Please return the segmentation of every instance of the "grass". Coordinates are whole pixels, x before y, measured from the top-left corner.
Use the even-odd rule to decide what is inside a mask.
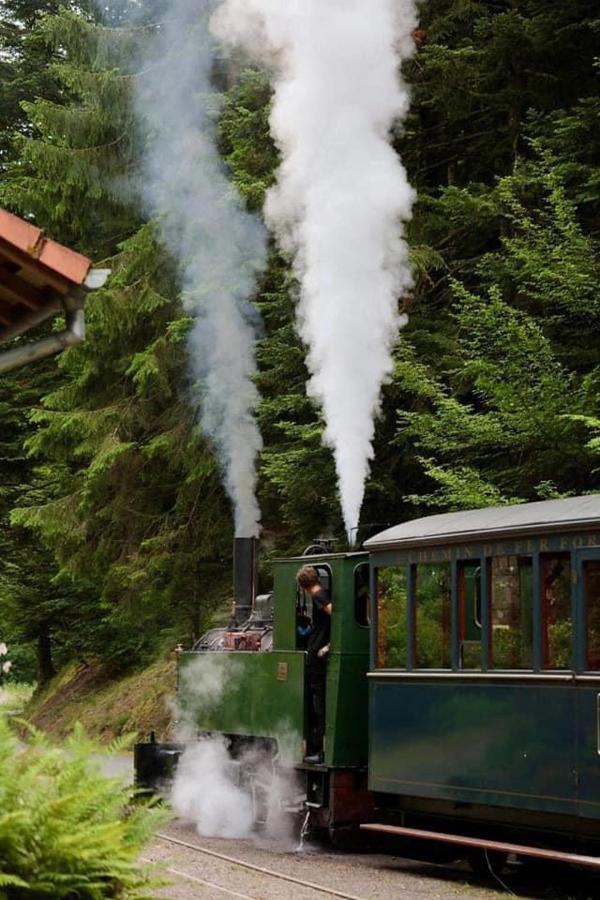
[[[0,709],[4,714],[13,715],[18,715],[24,710],[31,698],[35,690],[35,684],[15,683],[9,683],[0,688]]]
[[[159,660],[148,668],[113,681],[106,681],[98,667],[72,664],[64,669],[43,689],[34,694],[25,710],[24,716],[35,726],[59,739],[67,736],[75,722],[80,722],[88,735],[106,745],[125,733],[137,733],[141,738],[154,730],[159,740],[168,736],[171,720],[170,699],[175,695],[176,681],[176,670],[174,658]]]

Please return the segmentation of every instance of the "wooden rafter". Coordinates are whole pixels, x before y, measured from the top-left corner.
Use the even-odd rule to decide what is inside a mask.
[[[14,273],[12,273],[5,267],[0,265],[0,294],[10,301],[17,303],[21,303],[33,310],[37,310],[44,302],[45,298],[44,293]]]
[[[68,294],[73,286],[72,282],[58,275],[45,267],[41,266],[38,260],[14,248],[5,241],[0,240],[0,259],[3,257],[18,266],[23,272],[27,272],[32,274],[39,279],[41,274],[45,283],[54,290],[64,295]]]

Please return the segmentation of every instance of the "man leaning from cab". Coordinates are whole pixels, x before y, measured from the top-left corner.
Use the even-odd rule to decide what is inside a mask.
[[[317,570],[311,566],[303,566],[296,575],[298,586],[312,598],[312,626],[307,645],[306,675],[307,683],[308,718],[307,752],[305,762],[315,764],[322,763],[325,728],[325,700],[327,661],[330,648],[330,633],[332,605],[328,592],[323,588]]]

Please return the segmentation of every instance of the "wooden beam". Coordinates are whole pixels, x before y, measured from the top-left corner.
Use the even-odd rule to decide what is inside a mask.
[[[6,297],[14,302],[21,303],[33,310],[37,310],[44,302],[44,293],[9,270],[5,267],[0,266],[0,292]]]
[[[73,285],[70,281],[62,278],[51,270],[44,266],[35,258],[19,251],[4,240],[0,239],[0,265],[3,258],[17,265],[19,268],[32,273],[43,280],[45,284],[52,288],[59,293],[65,295],[69,293]]]

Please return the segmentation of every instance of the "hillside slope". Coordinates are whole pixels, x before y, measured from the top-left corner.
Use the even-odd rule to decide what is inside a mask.
[[[25,710],[25,718],[34,725],[52,736],[63,738],[77,721],[82,723],[89,735],[104,743],[109,743],[119,735],[134,732],[143,737],[154,731],[158,739],[166,738],[170,731],[176,684],[176,664],[173,658],[159,661],[147,668],[117,680],[109,680],[93,665],[74,664],[63,669],[44,690],[35,694]]]

